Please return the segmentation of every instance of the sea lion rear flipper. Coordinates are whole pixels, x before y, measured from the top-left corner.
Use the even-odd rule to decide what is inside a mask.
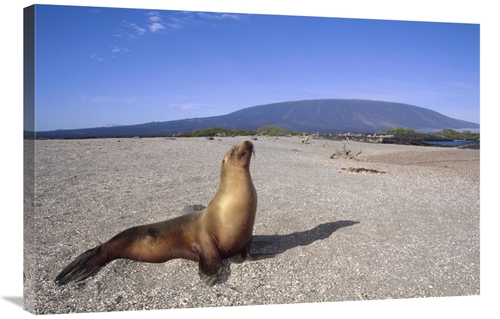
[[[95,258],[101,251],[101,245],[85,252],[80,255],[63,270],[55,279],[55,283],[59,285],[64,285],[71,281],[80,281],[85,279],[95,273],[106,264],[102,259],[97,258],[96,260]]]

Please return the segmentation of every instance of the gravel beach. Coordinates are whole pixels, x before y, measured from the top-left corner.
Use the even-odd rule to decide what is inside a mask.
[[[344,146],[343,142],[323,140],[313,145],[300,143],[300,138],[285,137],[275,138],[260,137],[254,142],[256,154],[249,168],[259,197],[252,250],[256,252],[277,253],[275,258],[249,262],[236,257],[225,261],[223,274],[214,287],[205,286],[199,278],[196,263],[179,259],[157,265],[117,259],[87,281],[60,286],[54,284],[55,276],[79,254],[107,240],[117,233],[132,226],[160,221],[178,216],[186,205],[206,205],[216,192],[219,181],[220,163],[228,148],[251,137],[226,137],[210,141],[203,138],[140,138],[37,141],[35,149],[35,192],[25,193],[26,199],[35,196],[35,208],[25,215],[25,310],[40,314],[252,305],[480,295],[480,150],[360,143],[344,144],[354,153],[362,152],[353,159],[331,159],[330,155]],[[349,172],[350,167],[382,172]]]

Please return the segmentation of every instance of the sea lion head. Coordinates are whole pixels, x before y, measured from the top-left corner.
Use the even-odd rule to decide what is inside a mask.
[[[254,147],[251,141],[245,141],[239,145],[234,146],[227,152],[222,161],[222,167],[229,165],[237,167],[243,167],[247,168],[249,166],[251,157],[254,152]]]

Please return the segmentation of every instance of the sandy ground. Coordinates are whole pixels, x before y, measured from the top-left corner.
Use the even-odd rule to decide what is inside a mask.
[[[223,275],[214,287],[205,286],[199,279],[196,263],[185,260],[173,260],[159,265],[122,260],[114,261],[89,280],[60,287],[54,284],[55,276],[80,253],[107,240],[115,234],[132,226],[164,220],[179,215],[185,205],[199,204],[206,205],[216,192],[219,180],[220,161],[230,146],[241,142],[246,138],[236,137],[210,141],[200,138],[181,138],[65,140],[37,141],[35,153],[35,191],[25,193],[26,198],[36,197],[34,206],[25,217],[25,309],[39,314],[245,305],[282,304],[311,302],[477,295],[480,291],[480,240],[479,222],[480,200],[479,175],[479,151],[410,146],[355,143],[346,144],[355,153],[362,151],[355,159],[331,159],[330,155],[343,146],[341,142],[328,141],[325,147],[300,144],[299,138],[261,138],[255,141],[256,155],[251,162],[251,172],[259,197],[255,227],[253,251],[279,253],[276,258],[244,263],[238,257],[225,261]],[[385,172],[381,174],[346,172],[347,167],[374,169]]]

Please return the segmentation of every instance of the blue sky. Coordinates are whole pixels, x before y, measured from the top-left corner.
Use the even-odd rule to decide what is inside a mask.
[[[454,118],[479,123],[479,24],[467,24],[326,18],[248,14],[212,13],[157,10],[51,6],[36,6],[36,131],[133,124],[226,114],[246,107],[284,101],[333,98],[346,99],[366,99],[406,103],[431,109]]]

